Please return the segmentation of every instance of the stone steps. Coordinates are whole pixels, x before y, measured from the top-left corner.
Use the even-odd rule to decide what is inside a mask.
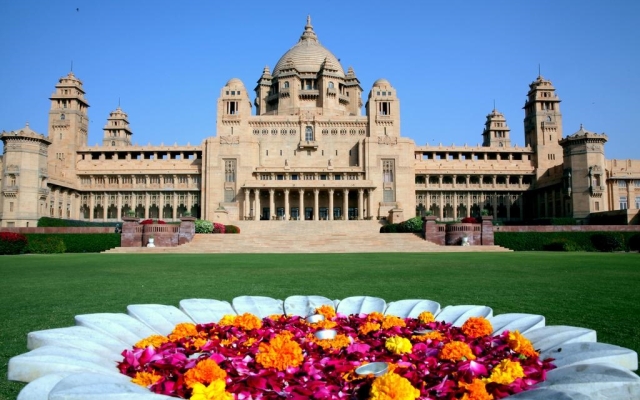
[[[196,234],[192,242],[178,247],[134,248],[118,248],[107,251],[106,253],[362,253],[385,252],[480,252],[511,251],[497,246],[441,246],[425,241],[418,235],[411,233],[379,234],[381,224],[376,221],[239,221],[233,224],[240,228],[241,234]]]

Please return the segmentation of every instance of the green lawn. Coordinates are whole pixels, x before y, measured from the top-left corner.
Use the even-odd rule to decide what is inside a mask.
[[[394,254],[188,255],[36,255],[0,257],[0,387],[0,399],[14,399],[24,384],[5,381],[8,358],[26,351],[26,334],[32,331],[73,325],[76,314],[107,312],[126,312],[127,304],[154,303],[176,305],[184,298],[210,298],[230,301],[238,295],[260,295],[282,298],[298,294],[315,294],[337,299],[355,295],[379,296],[389,301],[410,298],[432,299],[445,305],[472,304],[491,306],[496,314],[511,312],[544,314],[548,325],[571,325],[597,329],[599,341],[615,344],[640,352],[640,336],[636,327],[640,309],[640,255],[630,254],[517,252],[513,253]]]

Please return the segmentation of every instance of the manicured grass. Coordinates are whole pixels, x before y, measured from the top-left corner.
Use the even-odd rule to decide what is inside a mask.
[[[120,255],[85,254],[0,256],[0,378],[0,399],[15,399],[23,384],[5,381],[8,358],[26,352],[27,332],[73,325],[76,314],[107,312],[125,312],[128,304],[156,303],[178,306],[179,300],[187,298],[210,298],[230,301],[238,295],[263,295],[282,299],[295,294],[318,294],[335,300],[355,295],[379,296],[389,301],[412,298],[432,299],[445,305],[474,304],[491,306],[496,314],[515,312],[542,314],[547,318],[547,325],[573,325],[597,330],[599,340],[640,351],[640,336],[637,332],[637,318],[640,313],[640,256],[636,254],[618,254],[519,252],[511,253],[422,254],[311,254],[269,255]]]

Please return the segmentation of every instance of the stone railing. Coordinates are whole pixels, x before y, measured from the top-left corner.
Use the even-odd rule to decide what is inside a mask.
[[[494,245],[494,237],[493,232],[492,217],[483,217],[481,223],[436,224],[436,216],[428,216],[423,218],[423,239],[439,245],[462,245],[466,236],[468,245]]]
[[[190,242],[193,238],[195,234],[195,217],[181,217],[179,225],[171,224],[140,224],[138,218],[130,217],[123,217],[121,240],[121,247],[145,247],[149,243],[149,239],[153,239],[154,247],[175,247]]]

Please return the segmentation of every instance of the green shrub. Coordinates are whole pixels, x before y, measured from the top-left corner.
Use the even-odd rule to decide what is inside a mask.
[[[30,239],[26,249],[27,253],[42,254],[47,254],[66,253],[66,246],[62,238],[57,235],[40,234],[38,235],[33,235]]]
[[[422,232],[423,222],[421,218],[421,217],[415,217],[400,223],[400,229],[404,232]]]
[[[21,254],[24,252],[26,247],[28,243],[28,240],[26,236],[22,234],[9,232],[0,232],[0,255]]]
[[[552,218],[551,221],[551,225],[577,225],[577,221],[573,218],[567,217],[563,218]]]
[[[388,223],[388,224],[381,226],[380,231],[380,233],[392,233],[401,232],[399,229],[399,224]]]
[[[624,244],[624,237],[618,233],[608,232],[598,233],[592,236],[591,240],[595,248],[599,251],[606,252],[621,251],[625,249]]]
[[[234,225],[226,225],[225,228],[226,228],[225,232],[229,234],[236,234],[240,233],[240,228]]]
[[[568,239],[564,238],[560,238],[544,245],[544,250],[549,251],[560,251],[567,252],[580,251],[583,249],[579,245],[572,241]]]
[[[203,220],[199,220],[199,219],[195,221],[195,233],[212,233],[213,231],[213,223],[209,221]]]
[[[43,217],[38,220],[37,227],[116,227],[114,226],[120,222],[115,221],[113,222],[92,222],[84,220],[74,220],[62,219],[47,217]]]
[[[636,233],[629,237],[629,238],[627,242],[628,244],[628,249],[631,251],[640,251],[640,233]]]
[[[105,251],[120,246],[121,235],[114,233],[86,234],[25,234],[30,242],[34,240],[42,240],[46,237],[56,237],[61,239],[66,248],[66,253],[92,253]]]

